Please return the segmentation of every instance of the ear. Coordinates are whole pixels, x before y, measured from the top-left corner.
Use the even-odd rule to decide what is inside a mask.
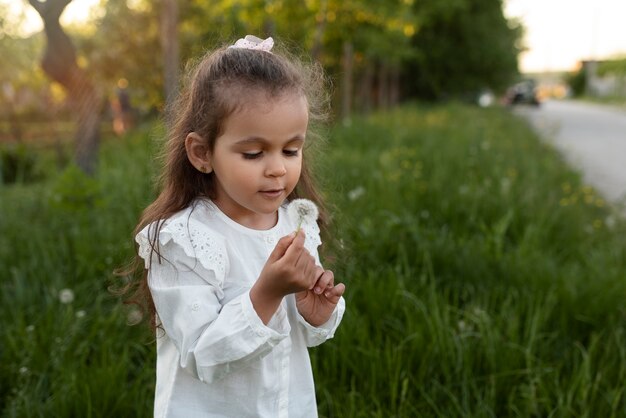
[[[204,173],[208,173],[212,172],[211,156],[208,144],[201,136],[194,132],[190,132],[185,139],[185,145],[187,156],[192,165],[199,171]]]

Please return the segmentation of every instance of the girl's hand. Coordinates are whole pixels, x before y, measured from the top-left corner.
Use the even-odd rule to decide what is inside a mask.
[[[307,322],[313,326],[318,327],[322,325],[328,321],[345,290],[345,285],[341,283],[335,286],[334,283],[334,276],[333,272],[329,270],[325,270],[316,265],[316,273],[317,279],[313,287],[304,291],[295,294],[297,308],[299,312]]]
[[[250,297],[254,308],[261,319],[266,325],[276,311],[284,296],[290,294],[312,289],[319,276],[315,260],[304,247],[304,233],[294,233],[280,239],[267,261],[257,281],[250,291]]]

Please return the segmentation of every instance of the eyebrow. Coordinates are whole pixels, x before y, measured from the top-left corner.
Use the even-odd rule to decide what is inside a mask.
[[[233,145],[241,145],[259,143],[263,144],[267,144],[269,141],[268,142],[265,138],[259,137],[250,137],[238,141]],[[285,145],[289,144],[293,142],[303,142],[305,141],[305,137],[301,135],[296,135],[290,139],[285,142]]]

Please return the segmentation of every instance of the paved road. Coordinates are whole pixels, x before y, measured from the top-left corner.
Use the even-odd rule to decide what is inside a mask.
[[[546,101],[539,108],[523,107],[516,108],[515,112],[526,117],[542,136],[560,150],[568,162],[582,171],[585,182],[593,186],[609,200],[615,202],[626,201],[626,109],[573,101]]]

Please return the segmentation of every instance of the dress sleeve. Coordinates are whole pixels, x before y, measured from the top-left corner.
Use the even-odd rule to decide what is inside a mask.
[[[139,245],[139,254],[145,261],[148,272],[148,285],[153,298],[159,321],[168,337],[172,340],[180,355],[180,366],[202,381],[211,382],[244,367],[267,354],[281,341],[289,336],[290,328],[285,309],[281,306],[266,327],[253,309],[248,291],[223,304],[223,283],[229,267],[227,254],[223,238],[194,220],[180,220],[169,223],[162,228],[158,237],[159,256],[152,250],[149,225],[135,237]]]
[[[308,323],[298,312],[297,316],[298,320],[298,325],[304,333],[306,343],[308,347],[313,347],[321,344],[327,340],[332,338],[342,319],[345,309],[345,301],[342,296],[331,316],[327,322],[318,327],[315,327]],[[318,250],[318,246],[321,245],[320,231],[317,224],[308,224],[302,226],[305,233],[305,247],[315,259],[317,264],[321,266]]]
[[[345,301],[342,296],[328,321],[318,327],[315,327],[310,324],[298,313],[298,323],[304,333],[306,344],[309,347],[315,347],[334,337],[334,335],[343,317],[345,310]]]

